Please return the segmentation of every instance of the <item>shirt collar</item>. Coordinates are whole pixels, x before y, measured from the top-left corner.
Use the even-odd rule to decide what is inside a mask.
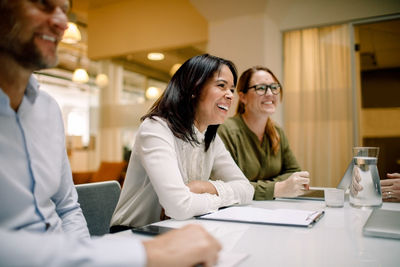
[[[35,101],[37,97],[39,88],[39,84],[36,79],[33,75],[31,75],[28,82],[25,92],[25,95],[29,101],[33,104]]]
[[[239,114],[235,116],[238,116],[244,130],[254,138],[257,140],[258,140],[258,138],[254,132],[250,129],[244,120],[243,116],[241,115],[243,114]],[[265,132],[264,133],[265,135]]]
[[[196,135],[197,140],[201,143],[204,141],[206,129],[203,133],[199,131],[196,127],[197,126],[193,126],[195,135]]]
[[[24,96],[25,95],[29,102],[34,103],[37,97],[39,88],[39,84],[36,79],[33,75],[31,75],[28,81],[28,83],[25,92]],[[7,94],[0,87],[0,112],[2,113],[6,112],[7,113],[10,108],[10,100]]]
[[[0,88],[0,114],[6,113],[10,106],[10,103],[8,95]]]
[[[24,95],[26,96],[29,101],[33,104],[38,94],[39,86],[39,84],[36,79],[33,75],[31,75],[28,81],[27,87],[26,87]],[[0,103],[3,107],[3,104],[7,106],[8,104],[9,106],[9,98],[7,94],[0,88]]]

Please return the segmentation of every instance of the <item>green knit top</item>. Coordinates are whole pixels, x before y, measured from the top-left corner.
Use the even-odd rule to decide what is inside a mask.
[[[234,160],[254,187],[255,191],[254,200],[268,200],[273,199],[275,183],[286,179],[294,172],[301,170],[289,146],[288,140],[283,131],[280,127],[275,126],[280,138],[280,147],[276,155],[273,153],[267,133],[265,133],[261,143],[254,132],[251,131],[243,120],[240,114],[226,120],[225,123],[219,126],[218,133]]]

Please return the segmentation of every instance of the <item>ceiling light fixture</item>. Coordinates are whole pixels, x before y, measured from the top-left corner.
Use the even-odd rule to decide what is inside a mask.
[[[157,61],[162,60],[164,59],[164,55],[163,53],[153,52],[152,53],[148,53],[147,58],[150,60]]]
[[[75,82],[80,83],[87,83],[89,81],[89,77],[87,71],[85,69],[81,68],[76,68],[73,74],[72,80]]]
[[[62,42],[70,44],[74,44],[78,43],[81,39],[81,34],[76,24],[72,22],[68,22],[68,27],[66,31],[64,33],[62,40]]]
[[[156,87],[148,87],[145,94],[147,99],[152,100],[157,98],[160,94],[160,89]]]
[[[99,88],[103,88],[107,86],[109,82],[108,77],[106,74],[100,73],[96,76],[95,84],[96,82],[96,84]]]

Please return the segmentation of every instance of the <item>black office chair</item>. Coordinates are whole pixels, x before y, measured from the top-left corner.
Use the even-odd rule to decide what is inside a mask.
[[[80,204],[82,211],[87,223],[90,235],[99,236],[109,233],[109,230],[111,218],[118,201],[121,189],[120,184],[116,180],[112,181],[109,181],[93,183],[81,184],[75,186],[78,194],[78,201]]]

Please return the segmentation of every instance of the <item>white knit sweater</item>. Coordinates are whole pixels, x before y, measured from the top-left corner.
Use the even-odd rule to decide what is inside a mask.
[[[200,145],[193,145],[175,137],[169,128],[166,122],[158,118],[156,120],[146,119],[140,126],[132,152],[127,173],[121,195],[110,225],[122,225],[139,226],[155,222],[160,220],[161,207],[165,208],[165,214],[172,218],[181,220],[214,211],[221,207],[236,204],[247,204],[252,200],[254,191],[253,187],[235,163],[218,135],[211,144],[207,152],[204,151],[204,135],[195,128],[196,134]],[[185,184],[194,180],[210,181],[216,188],[219,196],[207,193],[201,194],[192,193]]]

